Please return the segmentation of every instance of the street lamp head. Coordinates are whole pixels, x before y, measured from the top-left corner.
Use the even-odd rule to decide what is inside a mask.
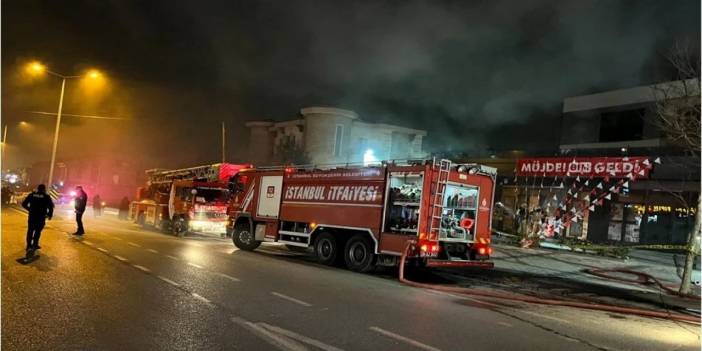
[[[31,74],[33,75],[37,75],[42,74],[46,71],[46,66],[37,61],[34,61],[29,63],[26,67],[26,71]]]
[[[97,79],[102,77],[102,73],[99,71],[95,69],[92,69],[87,72],[87,77],[91,79]]]

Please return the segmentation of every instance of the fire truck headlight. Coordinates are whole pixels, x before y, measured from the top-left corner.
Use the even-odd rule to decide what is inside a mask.
[[[487,251],[485,247],[480,247],[478,250],[478,254],[481,255],[485,255]]]

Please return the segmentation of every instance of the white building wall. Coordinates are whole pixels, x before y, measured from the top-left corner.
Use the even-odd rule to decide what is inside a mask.
[[[354,111],[325,107],[310,107],[301,109],[302,119],[275,123],[269,122],[250,122],[246,124],[250,129],[250,159],[256,164],[269,164],[274,161],[276,150],[286,136],[291,136],[303,147],[312,164],[322,165],[329,164],[358,163],[363,162],[365,152],[370,149],[377,160],[406,159],[418,159],[425,158],[427,154],[422,151],[423,138],[427,135],[425,131],[384,124],[361,122]],[[340,152],[335,152],[336,134],[337,126],[343,127]]]

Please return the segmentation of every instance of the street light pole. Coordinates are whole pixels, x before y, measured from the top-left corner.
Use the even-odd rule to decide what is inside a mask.
[[[226,161],[226,136],[225,123],[226,122],[222,121],[222,163],[225,163]]]
[[[64,96],[64,92],[66,80],[66,77],[62,77],[62,82],[59,103],[57,114],[56,124],[54,137],[53,144],[51,160],[50,165],[48,183],[49,187],[51,187],[53,183],[53,178],[55,162],[59,134],[61,118],[63,100]]]
[[[7,124],[5,124],[3,134],[2,143],[2,147],[1,156],[3,165],[4,167],[4,162],[6,161],[5,156],[5,155],[7,132],[8,127]]]

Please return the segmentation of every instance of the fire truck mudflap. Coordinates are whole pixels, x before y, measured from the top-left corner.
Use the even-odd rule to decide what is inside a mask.
[[[439,162],[422,161],[412,164],[398,165],[390,163],[379,166],[324,169],[285,168],[244,170],[237,177],[239,190],[233,198],[230,213],[234,244],[242,249],[254,249],[264,241],[283,243],[291,247],[312,248],[319,262],[328,265],[345,264],[350,270],[366,272],[378,265],[397,265],[408,243],[410,247],[407,257],[421,265],[432,267],[468,266],[481,267],[492,267],[490,241],[491,216],[496,173],[494,169],[478,165],[456,165],[446,159]]]

